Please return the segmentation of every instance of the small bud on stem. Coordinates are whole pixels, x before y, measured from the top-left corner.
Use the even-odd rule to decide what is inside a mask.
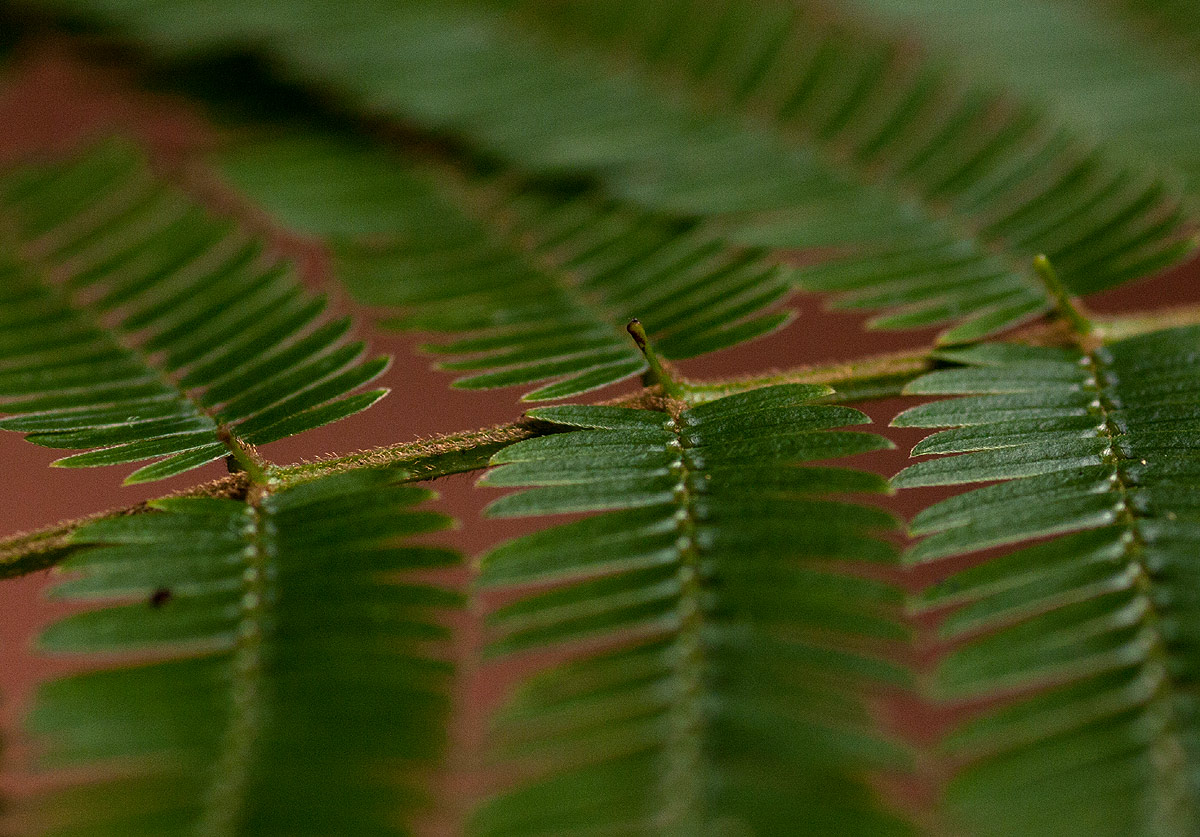
[[[646,374],[647,384],[660,386],[664,394],[670,397],[682,399],[684,393],[683,389],[667,369],[650,343],[644,327],[638,319],[634,318],[627,324],[627,330],[648,363],[649,369]]]
[[[1096,328],[1093,322],[1085,315],[1082,303],[1068,291],[1061,281],[1047,256],[1040,254],[1033,259],[1033,267],[1053,305],[1055,312],[1071,329],[1076,335],[1086,340],[1095,336]]]
[[[230,473],[238,472],[231,466],[234,464],[248,475],[252,483],[259,485],[267,485],[268,479],[266,463],[262,462],[254,449],[233,436],[229,428],[220,423],[217,428],[217,437],[230,452],[229,456],[233,458],[233,463],[228,462]]]

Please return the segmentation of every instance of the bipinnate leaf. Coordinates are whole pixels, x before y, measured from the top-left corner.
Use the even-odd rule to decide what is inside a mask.
[[[524,397],[530,401],[570,397],[643,373],[646,363],[625,330],[634,316],[642,320],[659,350],[669,358],[685,358],[717,350],[773,331],[792,319],[790,312],[769,310],[788,290],[781,270],[765,262],[760,251],[735,247],[697,223],[669,221],[646,211],[630,211],[592,194],[556,199],[494,179],[465,180],[444,167],[418,164],[341,140],[316,136],[246,141],[223,154],[220,165],[232,182],[287,227],[329,243],[334,273],[361,304],[384,307],[386,327],[452,334],[454,339],[426,348],[449,358],[438,365],[461,374],[454,386],[476,389],[544,383]]]
[[[1029,265],[1034,254],[1047,253],[1074,294],[1105,289],[1179,260],[1188,249],[1186,214],[1175,187],[1142,157],[1115,158],[1091,138],[1130,140],[1195,155],[1191,131],[1197,98],[1184,73],[1137,73],[1146,56],[1114,92],[1097,95],[1113,52],[1041,24],[1043,7],[1073,5],[1045,0],[981,4],[968,0],[924,0],[934,23],[979,13],[985,23],[962,29],[984,41],[995,31],[1021,33],[982,45],[1014,64],[1029,53],[1025,45],[1063,37],[1067,46],[1031,64],[1028,78],[1045,69],[1072,108],[1046,109],[1039,95],[1022,98],[959,76],[913,49],[908,35],[880,36],[868,22],[834,21],[823,3],[782,0],[416,0],[392,4],[347,0],[333,16],[323,2],[301,2],[276,15],[274,0],[43,0],[35,4],[103,21],[171,56],[251,49],[267,57],[288,78],[338,95],[348,106],[453,139],[515,169],[547,178],[592,179],[624,206],[704,222],[734,244],[802,254],[816,266],[796,272],[801,287],[835,293],[838,305],[885,310],[874,325],[891,328],[946,326],[944,342],[972,341],[1048,311],[1049,303]]]
[[[187,835],[397,835],[409,833],[425,797],[422,774],[439,759],[446,736],[451,669],[437,648],[448,636],[441,615],[460,601],[457,595],[414,578],[412,572],[457,564],[453,551],[410,544],[406,538],[446,527],[448,518],[415,507],[429,492],[395,482],[386,472],[359,470],[261,497],[256,503],[200,498],[159,501],[151,513],[105,520],[77,531],[73,541],[85,546],[67,562],[72,577],[53,588],[56,596],[78,601],[100,599],[105,606],[64,618],[44,631],[39,645],[48,651],[99,654],[138,652],[137,662],[105,662],[100,669],[51,681],[40,688],[30,721],[48,766],[85,770],[86,784],[70,784],[37,800],[46,834],[121,837]]]
[[[977,563],[927,590],[918,601],[922,608],[948,608],[939,631],[952,645],[940,662],[932,685],[935,697],[973,700],[1004,696],[950,734],[944,747],[967,767],[951,782],[947,803],[951,820],[968,834],[1191,835],[1200,824],[1197,807],[1196,636],[1195,556],[1200,540],[1200,508],[1193,485],[1200,472],[1200,327],[1155,332],[1086,350],[986,345],[955,356],[970,367],[933,372],[912,383],[911,392],[965,396],[915,407],[896,418],[900,426],[954,426],[926,438],[913,453],[957,453],[911,465],[892,481],[899,487],[1000,481],[942,501],[916,515],[911,529],[924,538],[906,554],[910,562],[925,562],[1002,546],[1020,547]]]
[[[583,511],[604,512],[502,544],[482,558],[480,585],[524,594],[491,615],[494,656],[565,646],[573,658],[529,677],[496,721],[497,756],[521,779],[481,807],[472,824],[475,835],[562,835],[578,830],[627,834],[702,834],[718,828],[757,834],[812,833],[903,834],[906,825],[883,808],[865,781],[870,770],[903,764],[903,750],[877,730],[864,703],[865,693],[904,681],[903,670],[886,660],[889,644],[905,636],[896,618],[897,590],[846,569],[893,562],[896,551],[878,536],[895,524],[884,511],[831,496],[847,490],[883,491],[885,484],[874,475],[806,463],[887,446],[877,435],[836,429],[867,421],[857,410],[810,403],[828,388],[799,385],[763,388],[674,413],[607,407],[540,407],[532,415],[572,430],[518,443],[499,452],[484,484],[527,487],[490,505],[491,515],[539,515]]]
[[[851,0],[849,7],[893,28],[898,35],[915,32],[940,56],[970,66],[972,72],[1046,103],[1088,134],[1102,139],[1124,158],[1152,164],[1169,173],[1192,198],[1200,196],[1200,151],[1192,138],[1200,128],[1200,81],[1190,71],[1200,40],[1200,12],[1191,0],[1069,0],[1006,0],[987,4],[968,0]],[[1115,241],[1093,242],[1091,249],[1098,255]],[[1114,180],[1113,193],[1124,187]],[[1176,48],[1180,41],[1191,49]]]
[[[289,266],[269,254],[269,247],[199,207],[155,174],[134,147],[114,140],[62,162],[0,170],[0,399],[0,428],[26,433],[28,440],[43,446],[87,451],[56,461],[57,466],[80,467],[157,460],[130,475],[129,483],[161,479],[229,455],[232,444],[259,445],[340,419],[375,403],[386,390],[352,393],[385,371],[387,358],[365,359],[365,344],[347,340],[350,322],[323,318],[324,301],[305,293]]]

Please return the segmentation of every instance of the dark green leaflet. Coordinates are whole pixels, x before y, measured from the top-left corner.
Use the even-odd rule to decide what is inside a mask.
[[[838,293],[839,304],[888,310],[876,324],[891,327],[948,325],[947,342],[973,340],[1044,312],[1048,305],[1028,265],[1038,252],[1049,254],[1075,293],[1104,289],[1175,261],[1187,250],[1178,198],[1153,172],[1115,163],[1059,119],[1045,116],[1037,105],[966,86],[936,63],[912,59],[902,41],[878,38],[855,26],[838,26],[794,3],[750,0],[599,0],[590,3],[353,1],[332,19],[321,1],[290,3],[288,16],[273,14],[274,0],[188,0],[178,3],[54,0],[41,4],[99,17],[169,53],[186,54],[244,45],[265,51],[292,78],[335,90],[357,107],[462,139],[526,172],[592,176],[614,197],[657,212],[706,219],[736,243],[832,256],[796,278],[803,287]]]
[[[1165,41],[1171,57],[1182,57],[1186,60],[1189,50],[1193,56],[1200,51],[1200,8],[1188,0],[1099,0],[1099,6],[1115,16],[1119,13],[1126,15],[1125,21],[1144,41],[1156,47]]]
[[[1011,696],[954,732],[945,744],[950,754],[969,763],[949,786],[950,817],[972,834],[1119,835],[1185,835],[1197,829],[1197,726],[1194,706],[1197,609],[1195,559],[1200,542],[1200,503],[1192,486],[1200,469],[1200,327],[1155,332],[1089,351],[987,345],[952,354],[968,368],[931,373],[910,385],[912,393],[967,396],[914,408],[898,416],[896,425],[956,427],[928,437],[915,451],[960,454],[911,465],[892,482],[904,486],[1007,480],[939,502],[916,517],[912,531],[925,537],[907,555],[914,563],[1029,541],[1039,541],[955,574],[921,596],[922,608],[951,607],[940,631],[954,645],[939,665],[933,688],[940,698],[976,698],[1002,692]]]
[[[514,0],[522,22],[617,60],[632,59],[750,118],[754,128],[770,127],[786,145],[804,149],[805,178],[743,138],[703,149],[679,140],[663,158],[640,160],[635,168],[637,194],[657,189],[647,201],[681,201],[688,212],[710,213],[711,207],[686,203],[697,191],[709,201],[734,201],[761,184],[794,195],[760,214],[731,215],[732,237],[779,247],[833,247],[832,258],[797,275],[802,287],[836,293],[839,306],[889,309],[875,324],[897,328],[963,321],[944,336],[947,342],[972,340],[1044,310],[1045,300],[1028,273],[1029,260],[1038,252],[1049,254],[1073,292],[1088,293],[1140,276],[1186,252],[1179,200],[1150,167],[1140,171],[1115,162],[1082,140],[1082,133],[1043,113],[1039,105],[966,85],[938,63],[919,60],[905,41],[881,38],[852,23],[831,24],[824,4],[752,3],[736,0],[610,0],[583,4]]]
[[[444,744],[451,670],[435,649],[447,635],[440,613],[459,603],[456,594],[396,574],[457,564],[458,555],[443,549],[409,544],[403,538],[445,528],[449,519],[414,507],[429,491],[393,483],[384,472],[363,471],[335,476],[268,496],[257,507],[232,500],[186,499],[156,502],[158,512],[104,521],[78,531],[75,542],[88,545],[67,562],[75,577],[56,586],[56,595],[76,600],[133,600],[66,618],[48,628],[40,640],[43,649],[72,652],[153,651],[159,662],[111,666],[47,683],[40,691],[29,723],[45,746],[49,766],[86,768],[87,784],[71,786],[38,800],[50,836],[129,837],[207,834],[299,836],[406,833],[424,795],[419,771],[436,762]]]
[[[1193,72],[1193,57],[1171,49],[1176,38],[1194,42],[1200,35],[1200,21],[1195,4],[1187,0],[1147,3],[1140,0],[1011,0],[984,4],[971,0],[854,0],[849,4],[905,30],[920,27],[920,37],[942,51],[969,62],[974,71],[1040,99],[1092,135],[1115,147],[1129,158],[1171,169],[1191,196],[1200,196],[1200,153],[1195,138],[1200,128],[1200,83]],[[1134,14],[1127,19],[1118,12],[1124,6]],[[1153,18],[1166,25],[1156,32]]]
[[[701,834],[719,826],[768,834],[827,833],[834,827],[861,834],[903,833],[905,826],[883,811],[862,781],[865,770],[895,763],[902,753],[871,727],[860,689],[902,681],[902,672],[882,658],[888,642],[905,636],[893,616],[898,592],[885,584],[837,571],[838,564],[891,563],[895,550],[874,534],[894,526],[886,512],[829,497],[845,491],[879,491],[884,485],[874,474],[798,464],[882,447],[887,443],[875,435],[832,429],[867,420],[854,409],[809,404],[829,388],[795,385],[767,388],[706,403],[672,418],[664,413],[616,408],[572,406],[531,411],[537,418],[577,429],[512,445],[497,454],[486,484],[529,487],[492,503],[491,515],[536,515],[583,511],[603,513],[502,544],[482,559],[482,586],[515,589],[552,580],[568,582],[506,605],[491,616],[494,655],[587,641],[591,651],[530,678],[497,721],[500,751],[516,769],[533,768],[536,776],[484,805],[472,828],[479,835],[557,835],[585,831],[628,834]]]
[[[393,157],[322,137],[246,143],[224,155],[223,168],[236,185],[289,227],[329,242],[336,273],[359,302],[403,312],[384,321],[386,326],[456,334],[456,339],[429,349],[452,357],[440,366],[465,373],[454,385],[466,388],[498,387],[556,380],[527,394],[526,400],[562,399],[644,372],[646,364],[624,328],[633,317],[641,318],[665,356],[684,359],[771,332],[789,320],[790,313],[765,310],[788,291],[779,269],[765,263],[760,252],[736,249],[692,223],[669,223],[646,212],[625,210],[588,195],[556,203],[531,191],[492,183],[466,183],[443,169],[406,165]]]
[[[265,443],[343,418],[376,402],[386,391],[352,392],[385,370],[387,358],[364,358],[365,344],[347,341],[349,320],[325,321],[323,300],[305,293],[287,266],[267,256],[265,245],[200,209],[153,174],[135,149],[114,141],[59,164],[24,167],[0,173],[0,411],[13,415],[0,421],[0,428],[26,433],[29,440],[48,447],[92,450],[57,461],[62,466],[94,466],[157,459],[129,476],[128,483],[161,479],[218,459],[230,451],[220,438],[222,425],[244,444]]]

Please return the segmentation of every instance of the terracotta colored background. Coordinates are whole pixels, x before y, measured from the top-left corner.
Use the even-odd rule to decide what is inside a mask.
[[[182,102],[134,93],[123,72],[80,63],[60,43],[45,42],[25,51],[16,69],[0,88],[0,163],[33,150],[66,148],[88,135],[122,130],[139,135],[166,159],[211,141],[212,135],[201,118]],[[519,391],[466,392],[449,389],[450,376],[430,369],[430,360],[413,352],[427,336],[371,336],[375,348],[396,356],[383,382],[393,393],[375,408],[335,425],[266,446],[263,452],[273,461],[284,463],[512,420],[520,414]],[[224,474],[224,466],[216,465],[167,481],[129,489],[119,484],[132,467],[85,470],[47,469],[48,463],[62,454],[28,444],[15,434],[0,434],[0,536],[152,497]],[[738,375],[779,367],[849,359],[873,353],[927,345],[933,332],[864,333],[860,316],[822,312],[814,297],[798,296],[788,302],[801,312],[796,322],[775,335],[681,367],[693,378]],[[41,597],[48,573],[0,583],[0,715],[10,747],[4,787],[18,793],[31,785],[13,765],[25,755],[16,725],[38,679],[78,666],[78,660],[39,657],[31,650],[31,636],[65,609]],[[439,507],[463,522],[443,539],[472,557],[499,540],[533,527],[530,522],[482,521],[477,512],[497,492],[473,489],[474,475],[437,480]],[[1195,265],[1101,296],[1093,305],[1103,312],[1200,301],[1200,270]],[[463,719],[451,768],[470,765],[488,707],[494,704],[511,672],[467,670],[462,680]],[[898,449],[856,458],[854,464],[890,475],[905,465],[906,452],[922,433],[887,430],[886,423],[905,405],[899,399],[863,405]],[[456,807],[474,788],[467,770],[461,768],[449,781],[451,807],[433,817],[430,833],[452,831]],[[897,727],[916,737],[932,735],[944,720],[931,710],[908,707],[892,719]],[[883,502],[905,517],[929,502],[935,492],[915,489]],[[283,241],[280,246],[301,259],[308,281],[323,282],[320,255]],[[473,617],[463,619],[457,648],[464,659],[479,640]],[[603,398],[631,388],[627,383],[596,394]]]

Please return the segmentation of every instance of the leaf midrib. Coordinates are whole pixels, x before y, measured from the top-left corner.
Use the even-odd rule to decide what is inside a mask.
[[[676,650],[673,672],[677,696],[669,712],[669,732],[665,745],[665,767],[660,785],[662,822],[667,834],[682,837],[699,834],[704,830],[705,789],[706,773],[702,765],[706,757],[702,733],[706,721],[703,697],[705,653],[702,637],[705,619],[699,549],[696,539],[697,521],[693,492],[689,484],[692,471],[686,460],[687,440],[681,430],[678,417],[671,417],[666,426],[676,436],[670,447],[679,453],[671,467],[678,477],[674,492],[678,509],[676,517],[679,536],[675,543],[680,587],[676,608],[679,628],[673,640]]]
[[[247,544],[243,551],[242,594],[233,650],[229,657],[229,716],[205,795],[201,816],[194,832],[200,837],[226,837],[237,832],[244,823],[252,789],[252,779],[265,725],[270,722],[264,669],[267,663],[267,645],[272,629],[268,612],[275,598],[273,581],[275,546],[262,504],[268,495],[260,485],[245,507],[246,522],[243,530]]]
[[[1142,668],[1159,670],[1158,686],[1146,705],[1146,711],[1166,716],[1155,737],[1149,760],[1154,777],[1148,784],[1151,789],[1151,831],[1161,827],[1168,833],[1187,834],[1196,819],[1197,804],[1189,785],[1187,773],[1188,758],[1183,739],[1185,727],[1177,705],[1177,688],[1170,673],[1172,669],[1162,611],[1152,595],[1153,577],[1145,560],[1146,543],[1138,525],[1141,517],[1134,510],[1131,486],[1121,467],[1126,459],[1117,452],[1121,434],[1112,417],[1114,406],[1107,393],[1116,378],[1096,351],[1084,353],[1084,362],[1092,376],[1084,386],[1095,393],[1094,407],[1100,420],[1099,435],[1109,441],[1102,458],[1111,469],[1110,481],[1117,496],[1117,522],[1125,527],[1124,557],[1136,576],[1132,584],[1146,605],[1141,622],[1151,637],[1146,659],[1141,664]]]

